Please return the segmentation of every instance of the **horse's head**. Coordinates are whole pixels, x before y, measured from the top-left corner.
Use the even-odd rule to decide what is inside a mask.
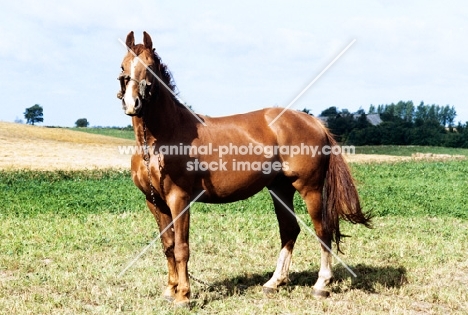
[[[132,116],[140,114],[144,104],[150,101],[157,91],[158,82],[154,75],[156,70],[155,59],[151,37],[145,32],[143,32],[143,44],[135,45],[133,30],[127,35],[126,44],[128,51],[121,64],[122,72],[117,79],[120,81],[121,89],[117,95],[122,101],[123,108],[126,114]]]

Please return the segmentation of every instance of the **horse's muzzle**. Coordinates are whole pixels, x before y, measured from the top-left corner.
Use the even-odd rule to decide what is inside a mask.
[[[143,103],[140,98],[141,97],[136,97],[133,104],[131,105],[126,104],[125,99],[124,97],[122,100],[122,104],[126,115],[133,116],[139,115],[139,114],[141,111]]]

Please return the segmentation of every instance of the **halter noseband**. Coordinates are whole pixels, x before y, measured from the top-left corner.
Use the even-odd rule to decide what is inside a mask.
[[[152,97],[153,93],[154,90],[157,84],[157,81],[155,85],[154,83],[154,79],[153,82],[148,82],[145,78],[140,81],[139,81],[133,78],[128,74],[124,73],[121,73],[117,78],[120,82],[121,86],[121,90],[117,93],[117,98],[122,99],[124,95],[126,90],[126,85],[129,83],[125,81],[134,81],[138,86],[138,92],[142,100],[147,100]],[[148,86],[152,86],[148,94],[146,92]]]

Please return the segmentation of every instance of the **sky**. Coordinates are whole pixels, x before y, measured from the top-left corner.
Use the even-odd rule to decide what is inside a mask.
[[[39,103],[44,109],[44,125],[72,127],[78,118],[87,118],[91,126],[128,126],[132,121],[122,110],[121,101],[115,97],[119,88],[117,78],[126,49],[120,42],[131,31],[135,31],[135,41],[141,44],[143,30],[151,35],[154,47],[173,75],[182,99],[197,112],[214,117],[246,112],[272,106],[288,106],[351,42],[355,41],[310,87],[290,108],[301,110],[308,107],[315,116],[331,105],[354,112],[361,108],[367,111],[370,105],[388,104],[411,100],[417,105],[422,101],[426,104],[450,105],[457,109],[456,121],[468,122],[468,7],[464,1],[267,1],[95,1],[46,1],[10,1],[3,3],[0,15],[0,82],[1,102],[0,121],[24,120],[25,109]]]

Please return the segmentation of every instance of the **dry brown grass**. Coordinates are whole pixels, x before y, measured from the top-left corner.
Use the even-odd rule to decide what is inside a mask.
[[[44,170],[69,169],[118,168],[130,168],[130,156],[119,154],[118,146],[133,145],[135,141],[105,136],[85,133],[59,128],[51,128],[10,123],[0,122],[0,169],[27,169]]]
[[[466,156],[462,155],[439,154],[429,153],[415,153],[410,156],[395,156],[391,155],[371,154],[363,154],[345,155],[345,159],[350,163],[381,163],[394,162],[417,161],[445,161],[462,160],[466,159]]]
[[[393,162],[398,162],[407,161],[411,160],[411,157],[403,156],[382,155],[370,154],[356,154],[352,155],[345,155],[345,158],[347,162],[352,163],[372,163]]]

